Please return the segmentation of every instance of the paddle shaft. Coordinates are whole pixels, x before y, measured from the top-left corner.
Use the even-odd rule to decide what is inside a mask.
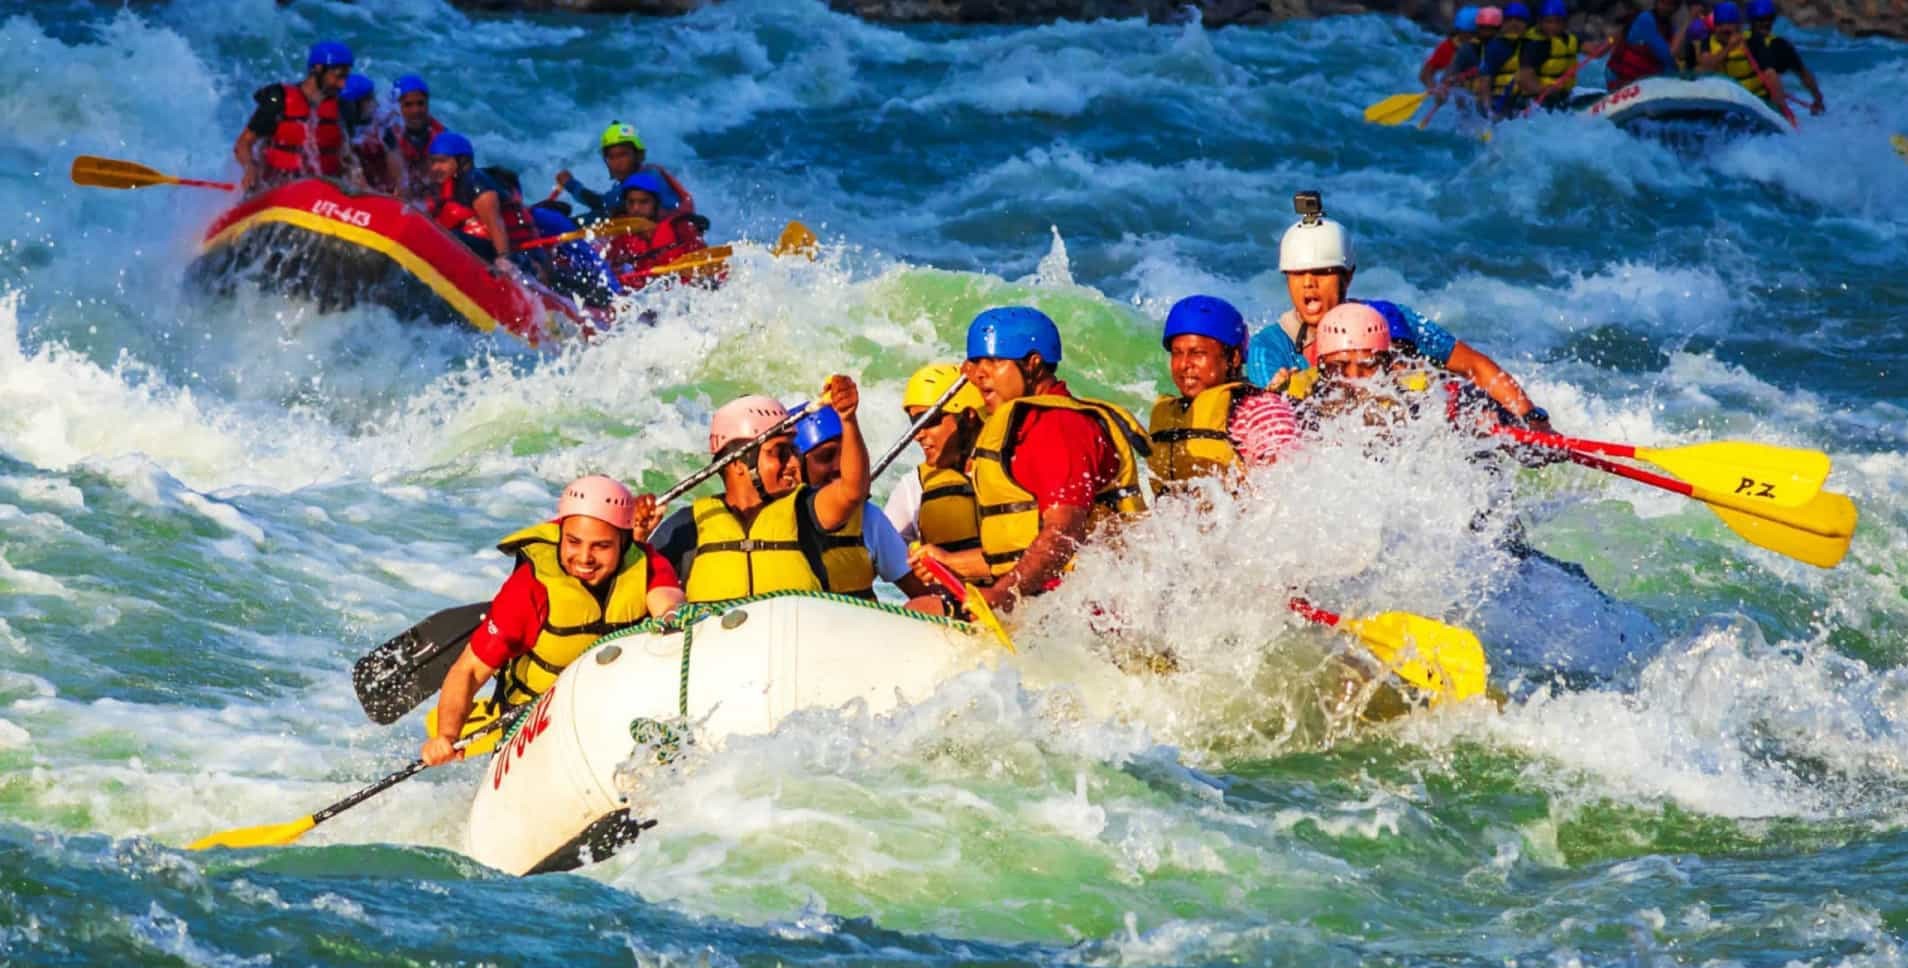
[[[170,183],[182,186],[206,188],[227,191],[236,191],[238,187],[235,183],[185,178],[175,178]]]
[[[428,768],[423,759],[416,759],[406,766],[345,798],[312,814],[311,819],[312,825],[316,826],[412,777]],[[502,727],[516,710],[512,708],[506,711],[491,723],[454,744],[454,749],[461,751],[479,737]]]
[[[931,406],[915,419],[906,430],[882,455],[871,469],[870,481],[877,479],[898,457],[915,435],[927,425],[940,417],[944,407],[967,382],[965,375],[961,373]]]
[[[1288,608],[1303,618],[1309,621],[1331,627],[1337,627],[1342,619],[1340,615],[1318,607],[1304,599],[1294,597],[1288,601]]]
[[[730,463],[738,459],[765,440],[787,431],[804,416],[805,409],[796,409],[770,428],[750,439],[746,446],[734,449],[713,461],[703,468],[680,481],[657,497],[657,505],[665,505],[718,473]]]
[[[553,236],[529,240],[520,245],[517,249],[532,249],[564,244],[569,242],[595,238],[612,238],[654,229],[656,223],[646,219],[627,217],[607,221],[596,226],[583,228]]]
[[[1634,445],[1597,441],[1534,430],[1510,425],[1499,425],[1494,431],[1511,437],[1521,443],[1583,453],[1591,453],[1637,460],[1637,449]]]

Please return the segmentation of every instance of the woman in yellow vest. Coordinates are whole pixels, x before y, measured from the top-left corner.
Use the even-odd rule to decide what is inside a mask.
[[[994,609],[1011,608],[1020,596],[1039,594],[1054,587],[1094,524],[1145,510],[1138,460],[1149,451],[1144,432],[1133,415],[1110,403],[1073,396],[1054,373],[1061,358],[1060,336],[1053,320],[1033,307],[1002,307],[981,312],[970,325],[967,336],[967,372],[990,411],[971,458],[971,476],[979,506],[981,548],[995,581],[980,592]]]
[[[1244,356],[1248,337],[1243,315],[1225,299],[1197,294],[1181,300],[1172,307],[1165,322],[1162,343],[1169,356],[1169,372],[1179,396],[1163,395],[1156,402],[1147,425],[1152,450],[1148,460],[1155,479],[1156,494],[1179,482],[1272,462],[1296,438],[1296,421],[1290,406],[1281,395],[1264,393],[1243,379]]]
[[[869,494],[869,460],[855,415],[859,392],[853,380],[837,374],[826,384],[821,395],[843,423],[840,477],[823,487],[803,487],[790,414],[779,402],[764,396],[746,396],[720,407],[711,419],[710,452],[718,458],[743,448],[744,454],[722,470],[723,494],[702,498],[671,516],[656,529],[654,543],[684,577],[687,600],[693,603],[723,601],[782,591],[830,591],[829,573],[823,561],[829,540],[855,521]],[[755,437],[779,427],[781,431],[757,443]]]
[[[911,556],[917,560],[924,557],[939,561],[964,577],[982,582],[992,576],[980,550],[978,503],[965,469],[984,422],[984,401],[973,385],[963,383],[937,414],[914,433],[913,439],[920,447],[925,460],[895,488],[886,505],[886,515],[903,539],[918,544]],[[903,409],[911,424],[938,403],[948,388],[961,378],[957,366],[937,362],[921,367],[911,376],[904,390]]]
[[[654,526],[657,509],[652,495],[633,496],[623,484],[604,476],[588,476],[572,482],[562,493],[554,519],[507,535],[498,548],[518,562],[460,657],[447,672],[434,716],[434,734],[424,745],[420,756],[429,766],[458,757],[454,748],[470,715],[474,692],[494,675],[499,683],[483,712],[487,718],[532,700],[551,687],[560,672],[604,634],[671,611],[684,600],[673,567],[640,538]]]

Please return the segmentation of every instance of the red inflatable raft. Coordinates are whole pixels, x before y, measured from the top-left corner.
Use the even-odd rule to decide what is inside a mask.
[[[191,276],[211,292],[228,292],[236,280],[248,279],[279,292],[316,302],[324,311],[341,310],[365,301],[399,313],[467,324],[483,333],[502,328],[535,346],[562,335],[565,329],[587,328],[587,320],[574,303],[530,279],[501,274],[422,213],[389,195],[351,191],[327,179],[310,177],[249,196],[215,220],[206,232],[202,252],[191,268]]]

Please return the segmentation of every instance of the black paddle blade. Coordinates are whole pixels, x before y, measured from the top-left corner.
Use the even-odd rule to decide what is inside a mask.
[[[393,723],[437,693],[446,674],[484,618],[489,602],[479,602],[438,612],[371,651],[354,664],[353,681],[362,708],[372,721],[381,725]]]

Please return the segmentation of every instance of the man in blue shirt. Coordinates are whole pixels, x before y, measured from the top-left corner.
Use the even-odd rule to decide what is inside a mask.
[[[1326,313],[1344,301],[1356,266],[1350,236],[1342,224],[1325,217],[1321,206],[1285,232],[1280,245],[1280,270],[1285,276],[1293,308],[1253,336],[1248,345],[1246,375],[1253,384],[1276,390],[1284,389],[1296,374],[1313,369],[1312,348],[1317,326]],[[1517,381],[1490,359],[1410,308],[1386,301],[1360,300],[1386,316],[1394,351],[1418,356],[1469,380],[1511,414],[1537,430],[1549,431],[1549,415],[1529,398]]]
[[[871,501],[866,503],[861,515],[862,539],[878,579],[897,585],[910,599],[934,593],[923,581],[912,573],[907,545],[881,508]],[[824,406],[813,410],[798,422],[795,429],[795,446],[801,466],[803,480],[809,487],[823,487],[840,476],[842,423],[831,408]]]

